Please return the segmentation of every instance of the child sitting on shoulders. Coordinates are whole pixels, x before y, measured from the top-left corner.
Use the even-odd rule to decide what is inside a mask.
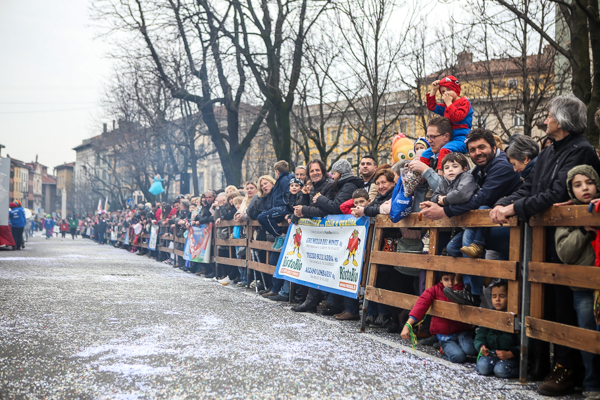
[[[461,87],[457,79],[454,76],[450,75],[440,80],[433,82],[431,92],[427,94],[427,108],[437,114],[446,117],[450,120],[452,128],[452,140],[442,147],[438,156],[438,170],[446,155],[452,152],[466,153],[467,151],[464,141],[472,126],[472,119],[473,111],[470,101],[465,97],[460,97]],[[430,160],[433,155],[432,149],[426,149],[421,156],[421,161],[430,166]],[[436,103],[436,96],[438,89],[442,97],[443,103]]]
[[[436,335],[441,347],[442,357],[447,360],[454,363],[465,363],[467,356],[476,356],[477,352],[474,347],[472,333],[472,326],[464,323],[450,320],[436,316],[432,316],[429,330],[432,334]],[[434,300],[450,302],[443,293],[443,288],[452,288],[455,290],[463,290],[463,283],[455,282],[456,274],[448,272],[442,272],[441,280],[435,285],[427,289],[421,294],[412,310],[410,311],[408,320],[401,333],[401,337],[406,340],[410,339],[411,331],[413,326],[424,319]]]
[[[591,266],[598,265],[594,245],[596,241],[597,227],[588,226],[584,227],[557,227],[555,235],[556,251],[561,261],[566,264],[584,265]],[[575,205],[590,204],[593,199],[597,198],[600,192],[600,178],[592,166],[586,165],[580,165],[568,171],[567,180],[567,190]],[[584,288],[570,287],[573,291],[573,306],[576,312],[579,327],[596,331],[598,328],[594,313],[594,290]],[[581,351],[582,358],[585,370],[585,377],[583,382],[584,392],[593,393],[598,397],[589,396],[586,398],[600,398],[600,355]],[[539,387],[540,393],[544,388],[545,382]],[[555,368],[565,368],[558,364]],[[566,371],[572,376],[573,371]]]
[[[478,360],[476,366],[477,372],[482,375],[489,375],[493,374],[499,378],[514,378],[519,376],[519,366],[520,344],[518,335],[487,328],[479,327],[474,341],[475,349],[478,349],[481,355]],[[491,297],[494,310],[506,312],[507,308],[508,286],[507,281],[501,281],[492,286],[491,291]]]

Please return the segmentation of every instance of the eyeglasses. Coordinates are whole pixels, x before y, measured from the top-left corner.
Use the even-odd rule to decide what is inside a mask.
[[[443,136],[443,134],[438,134],[440,135],[429,136],[431,135],[426,136],[426,140],[429,142],[430,142],[436,138],[440,136]]]

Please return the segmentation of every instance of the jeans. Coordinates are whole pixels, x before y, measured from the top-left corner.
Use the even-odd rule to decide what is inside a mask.
[[[359,310],[360,304],[358,299],[348,298],[350,297],[344,297],[344,299],[345,311],[353,315],[359,315]],[[371,302],[368,303],[371,304]]]
[[[474,348],[473,338],[470,332],[465,331],[460,333],[454,334],[450,340],[440,342],[441,346],[444,353],[442,357],[447,360],[454,363],[465,363],[467,355],[471,356],[475,356],[479,353]]]
[[[98,233],[98,243],[103,244],[104,244],[105,240],[105,234],[103,233]]]
[[[290,281],[284,280],[284,282],[282,286],[280,291],[277,293],[281,296],[285,297],[289,297],[290,287]],[[274,277],[273,279],[275,279]]]
[[[481,356],[477,362],[476,367],[477,372],[481,375],[487,376],[493,373],[496,377],[508,379],[511,378],[515,378],[519,376],[519,360],[515,358],[504,360],[500,360],[494,356]]]
[[[266,231],[272,235],[276,237],[283,235],[283,230],[278,224],[284,221],[285,216],[289,213],[286,207],[276,207],[266,211],[262,212],[257,218],[257,220]]]
[[[391,313],[390,312],[387,305],[373,302],[374,301],[369,301],[368,304],[367,311],[367,315],[370,316],[375,317],[379,315],[388,315]]]
[[[476,237],[477,231],[483,231],[483,236],[485,239],[486,249],[496,251],[500,253],[500,259],[506,260],[508,255],[510,234],[510,228],[506,227],[498,228],[487,228],[467,229],[455,235],[450,241],[446,247],[448,255],[455,257],[468,257],[459,250],[462,246],[468,246],[476,241]],[[463,282],[470,285],[472,294],[481,296],[483,288],[483,283],[484,277],[480,276],[467,275],[463,275]]]
[[[247,273],[247,269],[244,267],[238,267],[238,270],[240,275],[240,279],[242,283],[246,285],[248,284]]]
[[[597,328],[593,312],[593,307],[594,299],[592,290],[573,290],[573,306],[577,314],[577,318],[578,326],[585,329],[596,330]],[[585,369],[585,375],[583,385],[585,391],[600,391],[600,355],[587,352],[581,351],[581,355]]]

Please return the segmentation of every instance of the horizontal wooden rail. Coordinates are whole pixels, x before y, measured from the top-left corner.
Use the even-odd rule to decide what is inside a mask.
[[[244,247],[248,244],[246,239],[215,239],[215,244],[221,246],[231,246]]]
[[[528,337],[537,339],[597,354],[600,354],[600,332],[567,325],[535,318],[527,317],[525,319],[526,332]]]
[[[371,254],[371,262],[379,264],[399,266],[420,269],[438,271],[443,271],[511,280],[516,280],[518,263],[514,261],[508,261],[461,258],[423,254],[397,253],[393,252],[373,251]]]
[[[265,273],[273,275],[275,271],[276,267],[275,265],[271,265],[269,264],[252,261],[248,261],[248,268]]]
[[[561,264],[541,262],[529,262],[529,280],[533,282],[562,285],[580,288],[593,289],[600,289],[600,267]]]
[[[545,226],[600,226],[600,213],[589,213],[587,204],[578,206],[572,205],[574,206],[568,206],[552,207],[543,213],[532,217],[529,222],[532,227]]]
[[[435,300],[428,314],[443,318],[454,319],[459,315],[462,322],[478,326],[482,326],[498,330],[512,333],[515,329],[515,314],[503,312],[477,307],[463,306],[450,302],[440,301]],[[367,285],[365,295],[366,299],[380,303],[385,302],[385,304],[404,309],[409,310],[414,306],[419,296],[407,294],[376,288]]]
[[[443,218],[439,220],[430,220],[425,218],[419,219],[419,213],[412,213],[397,223],[393,223],[388,215],[378,215],[376,218],[376,224],[378,228],[398,228],[402,227],[409,228],[448,228],[463,227],[467,228],[472,227],[499,227],[500,225],[492,222],[489,216],[490,210],[474,210],[460,216],[449,218]],[[517,217],[511,217],[508,223],[501,226],[518,226],[519,222]]]

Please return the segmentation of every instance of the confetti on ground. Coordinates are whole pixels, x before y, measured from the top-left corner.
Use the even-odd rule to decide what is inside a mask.
[[[34,237],[22,252],[0,251],[0,398],[63,399],[176,399],[191,398],[264,399],[279,398],[390,399],[538,399],[534,385],[519,385],[515,382],[478,376],[473,364],[453,365],[438,358],[432,349],[419,346],[416,353],[398,335],[371,329],[361,335],[356,321],[338,322],[332,318],[291,312],[289,304],[263,299],[250,290],[211,282],[147,258],[82,239],[65,240]]]

